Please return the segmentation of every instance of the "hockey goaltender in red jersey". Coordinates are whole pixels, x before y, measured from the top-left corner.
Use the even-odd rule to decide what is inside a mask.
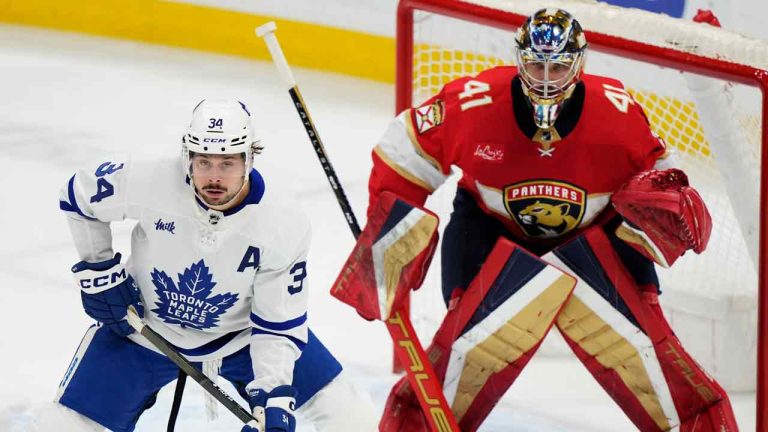
[[[581,74],[587,42],[579,23],[564,10],[544,9],[531,16],[516,34],[517,67],[498,67],[448,83],[442,91],[418,107],[404,111],[393,120],[373,152],[374,167],[370,179],[369,225],[379,197],[385,190],[416,206],[423,205],[427,196],[445,181],[454,165],[463,171],[441,248],[443,293],[449,312],[428,350],[447,400],[463,432],[476,430],[536,351],[548,330],[555,325],[580,361],[641,431],[737,431],[730,401],[722,388],[686,353],[664,317],[658,303],[659,285],[653,264],[669,267],[687,250],[704,252],[711,230],[711,220],[704,203],[651,128],[641,108],[616,79]],[[383,431],[427,431],[427,426],[413,392],[403,378],[392,390],[379,427]],[[546,265],[575,277],[575,286],[549,283],[540,278]],[[500,240],[514,243],[514,248],[493,249]],[[504,268],[481,277],[487,266]]]

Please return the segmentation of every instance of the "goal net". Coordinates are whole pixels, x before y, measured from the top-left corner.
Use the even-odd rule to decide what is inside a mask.
[[[661,301],[670,322],[688,351],[730,391],[755,391],[758,342],[758,239],[760,220],[761,144],[764,140],[764,103],[761,92],[768,81],[768,44],[706,25],[632,9],[625,9],[589,1],[474,0],[468,1],[426,0],[401,0],[398,16],[398,54],[397,111],[420,104],[450,81],[497,65],[514,64],[513,33],[526,17],[542,7],[560,7],[569,11],[584,27],[590,45],[584,72],[619,78],[647,114],[652,127],[677,154],[680,164],[711,210],[714,228],[709,247],[701,256],[688,252],[670,269],[658,269],[663,291]],[[440,260],[437,256],[422,289],[412,295],[412,320],[423,343],[428,343],[445,313],[440,291]],[[443,227],[450,214],[456,176],[431,197],[426,205],[439,213]],[[543,355],[566,354],[567,347],[554,342],[542,347]]]

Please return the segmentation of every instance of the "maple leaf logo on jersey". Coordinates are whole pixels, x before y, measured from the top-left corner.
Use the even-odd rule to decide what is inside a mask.
[[[227,293],[210,296],[212,290],[216,284],[213,280],[213,275],[209,273],[209,269],[202,259],[198,262],[193,264],[182,273],[178,275],[178,285],[165,272],[154,268],[151,274],[159,300],[155,303],[156,308],[152,310],[165,322],[178,325],[183,328],[188,327],[200,330],[209,328],[216,327],[220,316],[230,308],[238,299],[238,294]]]
[[[507,210],[528,237],[549,238],[558,237],[574,229],[581,223],[586,205],[586,194],[584,190],[576,186],[563,182],[548,180],[535,180],[509,185],[504,188],[504,202]]]

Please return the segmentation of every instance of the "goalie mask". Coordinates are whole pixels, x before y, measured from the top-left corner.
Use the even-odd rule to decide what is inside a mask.
[[[535,124],[542,129],[549,129],[554,125],[563,105],[570,96],[581,78],[587,42],[580,25],[569,13],[561,9],[541,9],[528,18],[517,33],[515,48],[516,60],[523,89],[533,108]]]
[[[190,183],[196,195],[200,198],[192,180],[194,176],[193,163],[194,154],[219,155],[242,155],[244,163],[244,169],[230,174],[244,179],[241,190],[248,184],[248,177],[252,169],[254,156],[260,153],[262,149],[254,135],[249,112],[244,104],[238,101],[216,100],[203,100],[194,108],[191,122],[186,133],[182,139],[182,161],[184,172],[190,179]]]

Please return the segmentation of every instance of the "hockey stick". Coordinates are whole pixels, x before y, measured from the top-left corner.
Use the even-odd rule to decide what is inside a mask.
[[[399,309],[385,322],[392,338],[397,357],[405,367],[408,380],[417,398],[432,431],[440,432],[459,431],[454,415],[445,399],[441,385],[421,344],[413,328],[408,314]],[[360,236],[361,230],[346,196],[325,152],[318,133],[313,123],[286,59],[275,34],[276,26],[275,22],[269,22],[255,29],[256,34],[264,40],[279,74],[286,85],[299,115],[343,212],[355,239]]]
[[[168,422],[166,432],[174,432],[176,422],[178,415],[183,394],[186,382],[187,374],[183,370],[179,369],[179,372],[177,378],[177,382],[175,390]]]
[[[273,21],[256,28],[256,34],[264,39],[280,75],[287,86],[292,100],[305,128],[307,134],[317,154],[319,160],[348,224],[355,238],[359,237],[361,230],[335,171],[328,158],[321,140],[307,109],[289,66],[274,34],[277,26]]]
[[[131,305],[128,309],[127,319],[132,328],[143,336],[191,378],[197,382],[210,394],[236,416],[245,424],[261,430],[261,426],[255,418],[245,409],[184,357],[164,338],[145,324]]]

